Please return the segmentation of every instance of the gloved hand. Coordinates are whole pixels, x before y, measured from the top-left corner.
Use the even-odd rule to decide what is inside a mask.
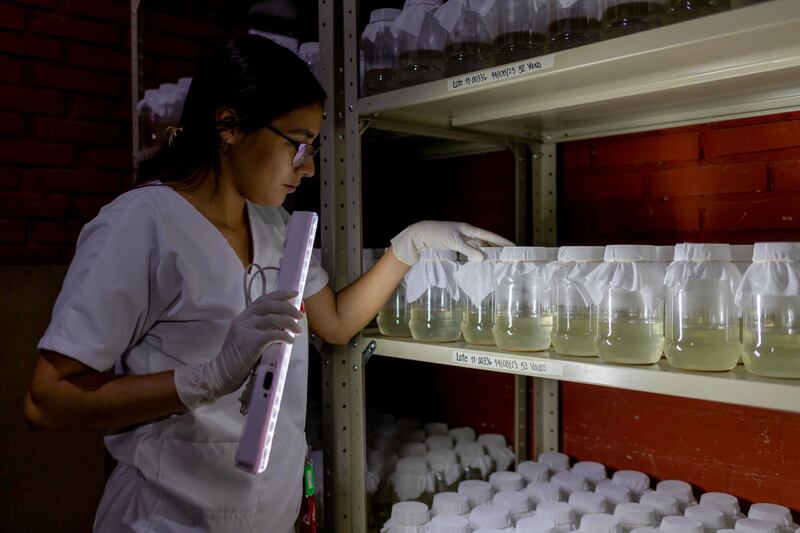
[[[491,232],[461,222],[423,221],[411,225],[391,240],[392,251],[397,258],[404,263],[412,265],[418,262],[422,251],[427,248],[452,250],[464,254],[469,260],[478,261],[483,259],[483,253],[475,246],[514,246],[514,243]]]
[[[220,353],[212,360],[208,362],[178,367],[174,372],[174,382],[178,396],[185,406],[192,409],[208,404],[221,397],[239,389],[267,347],[275,343],[294,344],[294,335],[301,333],[302,329],[298,322],[304,315],[288,301],[298,295],[292,291],[280,291],[263,295],[232,320]]]

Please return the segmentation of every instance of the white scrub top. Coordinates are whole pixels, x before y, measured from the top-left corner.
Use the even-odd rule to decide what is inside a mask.
[[[147,374],[211,360],[219,353],[231,320],[245,309],[242,262],[222,234],[193,206],[170,187],[156,184],[129,191],[102,209],[96,218],[84,226],[49,325],[38,348],[62,353],[102,372],[116,368],[129,375]],[[304,434],[308,361],[307,321],[303,321],[303,334],[297,337],[292,353],[270,464],[264,475],[251,475],[235,467],[234,456],[243,423],[237,392],[190,412],[111,432],[105,438],[107,449],[120,464],[109,479],[94,522],[96,532],[238,532],[289,533],[299,513],[306,443]],[[289,215],[281,208],[248,205],[255,263],[278,267]],[[316,294],[329,280],[317,261],[312,261],[304,296]]]

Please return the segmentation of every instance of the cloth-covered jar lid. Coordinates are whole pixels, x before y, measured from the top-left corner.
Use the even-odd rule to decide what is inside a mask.
[[[419,526],[427,523],[430,519],[430,515],[428,507],[424,503],[418,502],[400,502],[393,505],[391,513],[391,520],[395,525],[410,526]]]
[[[601,246],[561,246],[558,250],[557,260],[562,263],[577,261],[598,262],[604,260],[604,255],[605,247]]]
[[[675,246],[674,261],[691,261],[695,262],[716,261],[732,261],[731,254],[730,245],[719,243],[680,243]]]
[[[656,247],[649,245],[607,245],[604,251],[604,261],[619,261],[642,262],[658,262],[658,255]]]
[[[433,510],[439,515],[455,515],[453,516],[464,515],[470,511],[469,501],[466,495],[450,492],[443,492],[435,495],[433,499]]]
[[[800,261],[800,242],[763,242],[754,244],[753,261],[784,262],[793,262]]]

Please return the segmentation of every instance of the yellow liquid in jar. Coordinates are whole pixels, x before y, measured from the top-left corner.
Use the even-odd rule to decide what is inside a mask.
[[[745,366],[750,373],[763,376],[782,378],[800,378],[800,332],[792,333],[786,333],[784,329],[781,333],[774,333],[767,331],[760,332],[749,329],[744,329],[741,350]]]
[[[596,325],[592,319],[588,318],[578,318],[563,316],[557,313],[555,329],[553,333],[553,345],[557,353],[565,355],[576,356],[597,356],[598,352],[594,339],[594,332]]]
[[[658,362],[662,355],[664,342],[663,331],[663,322],[637,323],[625,323],[602,321],[599,324],[599,334],[596,344],[601,359],[610,363],[635,364],[650,364]]]
[[[739,357],[739,347],[738,343],[739,333],[738,328],[734,326],[724,328],[715,329],[699,328],[683,328],[681,339],[667,339],[665,346],[665,352],[670,365],[676,368],[691,370],[708,371],[725,371],[733,369],[737,364]]]
[[[380,332],[383,335],[391,337],[410,337],[411,333],[408,326],[408,317],[406,313],[402,313],[398,314],[394,313],[388,313],[380,312],[377,317],[376,321]]]
[[[408,326],[412,336],[415,340],[423,342],[450,342],[458,340],[461,335],[461,329],[462,313],[460,309],[443,311],[443,310],[430,311],[425,309],[411,308],[411,317]]]
[[[504,350],[515,351],[541,351],[546,350],[550,347],[553,322],[553,314],[544,314],[537,317],[510,317],[504,314],[497,314],[495,318],[495,325],[493,329],[494,338],[498,347]]]
[[[469,344],[493,346],[495,343],[492,330],[493,324],[490,316],[485,313],[479,313],[475,311],[464,312],[461,328],[464,338]]]

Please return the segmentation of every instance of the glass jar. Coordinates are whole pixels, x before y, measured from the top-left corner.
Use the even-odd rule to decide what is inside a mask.
[[[483,445],[475,441],[466,441],[457,443],[455,450],[460,460],[465,473],[465,480],[485,480],[488,476],[493,466],[493,460],[487,453]]]
[[[660,26],[665,12],[665,6],[666,0],[601,0],[601,7],[603,31],[604,38],[609,39],[655,28]]]
[[[393,489],[393,502],[416,501],[431,506],[435,487],[433,475],[429,469],[425,458],[415,457],[407,457],[398,459],[396,467],[390,478]]]
[[[424,250],[418,263],[412,267],[407,276],[407,295],[411,308],[409,327],[413,339],[424,342],[450,342],[458,340],[461,335],[462,312],[459,300],[459,293],[455,274],[458,268],[456,251]]]
[[[462,467],[454,450],[439,449],[429,451],[426,456],[429,467],[434,477],[435,493],[444,492],[453,492],[457,490],[458,484],[464,479]]]
[[[493,332],[496,345],[504,350],[517,351],[542,351],[550,348],[553,317],[550,300],[549,281],[547,275],[547,257],[545,247],[507,247],[502,250],[496,269],[496,279],[495,304],[496,312]]]
[[[392,32],[397,36],[398,56],[398,82],[401,87],[406,87],[441,79],[443,75],[444,49],[447,33],[441,25],[435,16],[435,12],[441,5],[441,0],[406,0],[402,13],[395,20],[392,24]]]
[[[449,0],[437,13],[437,17],[444,28],[448,33],[444,53],[444,75],[448,77],[488,68],[494,65],[492,29],[491,34],[486,20],[478,11],[483,4],[477,0]]]
[[[663,295],[664,270],[656,263],[656,251],[653,246],[639,245],[612,245],[605,248],[605,261],[586,277],[586,286],[598,308],[598,328],[595,340],[599,355],[605,362],[628,364],[653,364],[661,358],[664,341],[663,330]]]
[[[499,258],[502,248],[497,247],[480,248],[486,258],[482,261],[468,262],[459,268],[456,275],[461,294],[463,314],[461,328],[465,340],[469,343],[477,345],[494,345],[495,343],[492,331],[495,315],[494,299],[493,295],[495,286],[494,270],[495,264]]]
[[[409,308],[406,299],[406,283],[403,279],[395,291],[387,302],[381,309],[377,317],[377,324],[381,334],[390,337],[410,337],[411,335],[408,325],[410,317]]]
[[[547,28],[547,10],[545,4],[540,0],[498,0],[498,34],[494,41],[494,53],[497,64],[504,64],[524,60],[544,54]]]
[[[730,250],[727,244],[700,244],[686,243],[676,246],[675,261],[668,267],[665,282],[666,315],[665,320],[665,352],[671,366],[682,369],[708,371],[726,371],[735,367],[739,358],[739,313],[734,303],[734,295],[742,276],[730,260]]]
[[[666,22],[671,23],[680,22],[691,19],[715,14],[721,12],[730,8],[730,0],[668,0],[666,15]]]
[[[578,246],[575,247],[562,247],[559,251],[558,262],[554,264],[553,283],[555,317],[553,335],[553,346],[559,354],[575,356],[598,356],[595,340],[597,321],[597,309],[584,285],[585,277],[603,262],[604,247]]]
[[[398,59],[397,44],[395,37],[391,30],[391,24],[400,14],[402,10],[386,8],[373,10],[370,15],[370,21],[362,33],[361,44],[365,62],[364,91],[366,95],[376,94],[392,90],[397,88]]]
[[[308,42],[300,44],[297,55],[304,61],[317,79],[320,80],[319,42]]]
[[[788,378],[800,378],[800,243],[757,243],[754,248],[753,263],[744,276],[737,294],[737,300],[743,312],[742,339],[741,351],[747,370],[754,374],[771,377]]]
[[[598,16],[598,0],[549,0],[548,5],[548,21],[547,43],[549,52],[556,52],[593,43],[599,40],[602,30],[602,26]]]

